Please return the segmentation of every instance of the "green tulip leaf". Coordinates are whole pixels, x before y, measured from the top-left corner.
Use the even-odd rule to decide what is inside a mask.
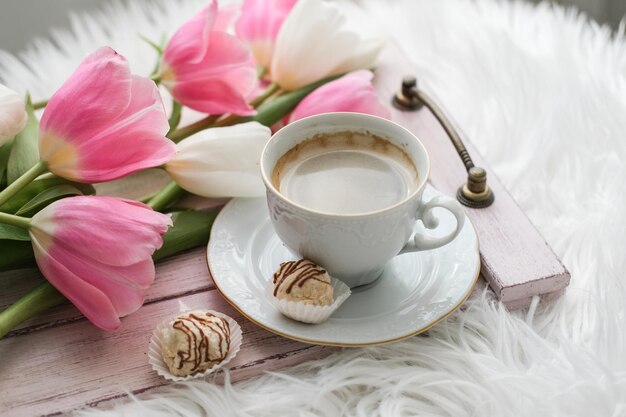
[[[0,239],[14,240],[23,241],[31,241],[30,236],[27,230],[11,225],[0,223]],[[4,255],[4,247],[2,247],[2,252]]]
[[[171,213],[173,224],[163,236],[163,246],[153,254],[153,259],[158,260],[173,255],[182,251],[204,245],[208,242],[211,227],[217,215],[217,211],[210,211],[206,212],[198,211],[182,211]]]
[[[0,190],[6,187],[7,183],[7,166],[9,157],[14,139],[10,139],[1,146],[0,147]]]
[[[28,97],[26,105],[26,110],[28,114],[28,120],[25,127],[14,139],[7,165],[7,184],[11,184],[29,169],[39,162],[38,140],[39,122],[34,112],[32,104]]]
[[[49,177],[38,179],[34,181],[21,190],[8,201],[2,205],[0,205],[0,211],[5,213],[14,214],[38,195],[48,189],[63,184],[68,184],[78,189],[84,195],[91,195],[95,194],[95,190],[92,185],[86,184],[75,183],[59,177],[52,176]]]
[[[27,267],[36,267],[34,255],[31,242],[23,240],[0,240],[0,271],[10,270]]]
[[[64,197],[80,195],[83,195],[80,189],[70,184],[60,184],[46,189],[39,193],[17,211],[15,214],[22,216],[30,216],[37,212],[51,203]]]

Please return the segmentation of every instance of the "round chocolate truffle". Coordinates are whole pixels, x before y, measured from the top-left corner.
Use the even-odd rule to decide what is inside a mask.
[[[275,272],[273,277],[274,289],[273,295],[277,298],[289,301],[301,302],[306,304],[322,306],[327,306],[333,304],[333,288],[331,284],[331,279],[326,271],[314,263],[306,259],[302,259],[297,261],[290,261],[281,264],[279,270]]]
[[[162,331],[162,351],[163,359],[174,376],[185,376],[209,369],[226,358],[230,348],[230,329],[229,324],[224,318],[218,317],[209,312],[203,311],[192,311],[180,315],[173,319]]]

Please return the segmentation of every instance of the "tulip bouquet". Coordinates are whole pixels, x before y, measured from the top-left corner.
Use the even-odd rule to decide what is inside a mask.
[[[126,58],[105,46],[88,55],[69,78],[46,102],[33,103],[0,84],[0,270],[16,269],[36,263],[46,281],[0,314],[0,338],[26,319],[68,299],[96,326],[110,331],[120,326],[120,318],[139,309],[155,276],[154,260],[206,243],[215,213],[172,210],[177,200],[187,192],[205,197],[260,197],[264,190],[258,169],[259,156],[273,129],[309,115],[335,111],[354,111],[389,117],[389,111],[381,102],[373,89],[371,68],[382,45],[379,39],[368,39],[348,29],[342,11],[335,5],[315,0],[245,0],[237,17],[232,9],[219,10],[215,0],[175,32],[164,46],[151,43],[159,55],[156,70],[148,77],[131,74]],[[150,168],[162,168],[172,180],[160,191],[139,201],[96,195],[93,184],[114,180]],[[181,115],[187,108],[203,115],[181,127]],[[171,98],[171,110],[166,113],[162,97]]]

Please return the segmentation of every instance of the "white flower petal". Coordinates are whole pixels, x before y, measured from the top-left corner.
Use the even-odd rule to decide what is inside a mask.
[[[26,112],[24,102],[21,96],[14,91],[0,84],[0,146],[13,137],[23,129],[27,121],[28,116]]]
[[[264,188],[259,167],[261,153],[265,145],[272,135],[270,129],[256,122],[250,122],[228,127],[209,129],[198,133],[178,144],[178,151],[172,160],[166,164],[166,170],[170,175],[181,187],[190,192],[205,197],[255,197],[264,195]]]
[[[349,28],[344,14],[338,6],[324,1],[316,0],[300,0],[292,10],[284,22],[277,37],[271,69],[271,76],[282,88],[293,90],[316,81],[327,76],[373,66],[376,57],[383,45],[382,39],[374,38],[368,39]]]

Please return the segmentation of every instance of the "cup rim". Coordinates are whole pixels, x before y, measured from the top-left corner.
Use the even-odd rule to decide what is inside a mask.
[[[406,128],[391,120],[376,116],[362,113],[350,112],[330,112],[310,116],[300,119],[281,128],[271,136],[271,137],[265,145],[261,154],[260,163],[261,175],[266,188],[275,194],[279,198],[285,202],[305,212],[323,217],[358,218],[364,218],[382,214],[386,212],[391,211],[405,204],[410,201],[423,190],[428,181],[431,165],[430,156],[425,146],[420,139]],[[268,148],[277,135],[283,130],[296,128],[298,124],[304,123],[314,119],[324,119],[330,115],[348,115],[352,117],[367,119],[377,119],[382,122],[391,124],[402,130],[407,134],[414,138],[422,149],[426,159],[427,165],[426,173],[420,185],[410,194],[402,200],[390,206],[378,210],[360,213],[335,213],[315,210],[299,204],[283,195],[280,191],[275,188],[268,175],[265,169],[263,161],[265,160]]]

